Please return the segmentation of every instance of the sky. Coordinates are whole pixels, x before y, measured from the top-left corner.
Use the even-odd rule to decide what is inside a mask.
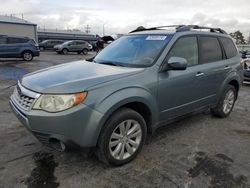
[[[250,5],[249,0],[162,0],[89,0],[6,0],[1,0],[0,14],[14,14],[20,17],[22,13],[25,19],[37,24],[40,28],[57,29],[79,29],[85,31],[85,27],[89,24],[91,33],[103,35],[103,29],[105,35],[109,34],[126,33],[140,26],[149,27],[164,25],[179,24],[197,24],[205,26],[218,27],[222,28],[228,32],[232,32],[239,30],[243,32],[246,37],[250,35]]]

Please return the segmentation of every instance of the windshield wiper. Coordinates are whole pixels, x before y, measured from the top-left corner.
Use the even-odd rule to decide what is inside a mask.
[[[117,66],[124,66],[122,65],[121,64],[120,62],[110,61],[104,61],[96,62],[95,60],[96,63],[108,65]]]

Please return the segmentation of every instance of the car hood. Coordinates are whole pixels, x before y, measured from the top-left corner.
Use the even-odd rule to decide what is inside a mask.
[[[144,68],[134,68],[115,66],[100,64],[95,63],[86,61],[77,61],[52,67],[31,73],[24,76],[21,80],[21,84],[28,89],[40,93],[74,93],[84,91],[93,86],[116,79],[129,76],[130,75],[135,74],[144,70]]]

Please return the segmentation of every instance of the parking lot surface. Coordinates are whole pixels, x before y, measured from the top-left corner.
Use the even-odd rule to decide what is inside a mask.
[[[241,89],[232,114],[227,119],[220,119],[212,117],[209,112],[198,114],[157,130],[153,135],[148,136],[147,142],[142,151],[135,160],[128,164],[121,167],[109,167],[98,161],[95,156],[81,152],[57,152],[45,147],[36,140],[21,124],[12,113],[8,102],[17,79],[27,73],[55,65],[72,61],[85,59],[94,55],[94,52],[86,56],[73,54],[69,55],[58,55],[53,52],[42,52],[40,57],[35,58],[32,62],[24,62],[20,60],[13,59],[9,60],[3,59],[0,60],[0,188],[5,187],[66,187],[153,187],[200,187],[204,188],[209,187],[235,187],[246,188],[250,187],[250,90],[250,85],[244,84]]]

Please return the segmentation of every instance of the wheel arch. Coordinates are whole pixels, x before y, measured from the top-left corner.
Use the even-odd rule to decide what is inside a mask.
[[[237,94],[236,92],[236,97],[238,97],[238,92],[240,88],[241,84],[241,80],[239,76],[236,72],[234,72],[229,75],[228,76],[224,81],[219,91],[218,95],[217,99],[218,98],[217,104],[219,100],[219,99],[223,92],[226,86],[227,85],[231,85],[235,87]]]
[[[140,92],[146,94],[143,96],[133,96],[133,93],[127,92],[126,93],[131,95],[126,97],[120,93],[125,91],[116,92],[107,98],[101,104],[98,111],[102,111],[102,110],[106,109],[102,118],[99,125],[98,131],[98,135],[96,140],[98,141],[100,135],[103,129],[104,127],[105,129],[105,124],[112,115],[113,114],[117,111],[122,108],[129,108],[137,112],[143,117],[145,121],[147,126],[147,130],[149,133],[153,131],[153,126],[157,121],[157,115],[156,117],[157,111],[156,113],[157,107],[155,101],[154,102],[152,98],[147,98],[151,95],[147,92],[142,90],[137,90],[137,92],[135,91],[138,95]],[[115,96],[121,96],[125,97],[123,99],[118,101],[114,100]]]

